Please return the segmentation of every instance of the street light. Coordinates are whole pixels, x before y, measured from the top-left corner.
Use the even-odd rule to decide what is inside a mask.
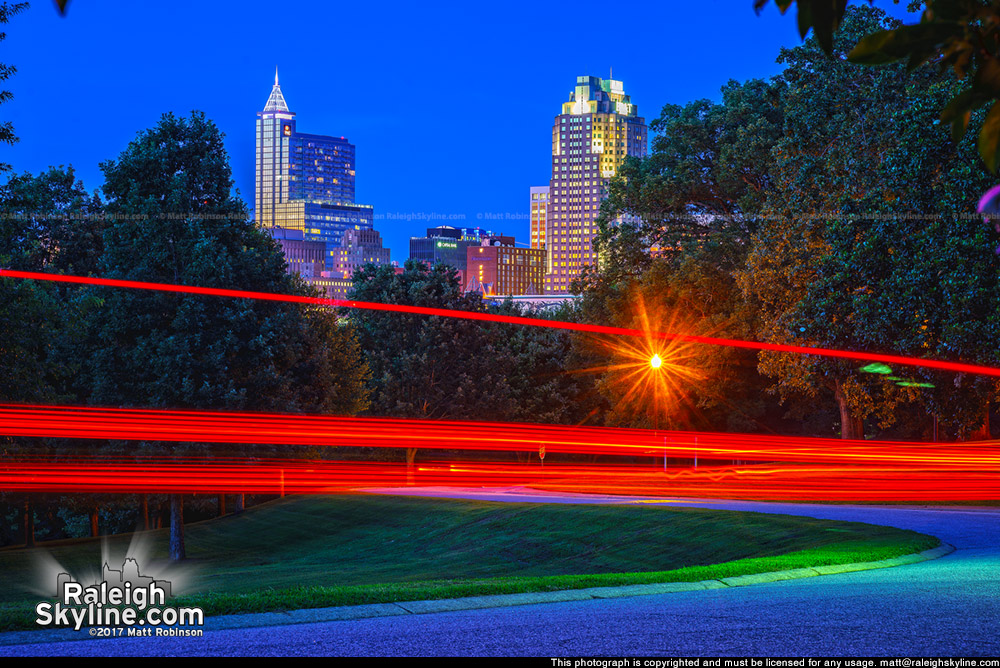
[[[659,369],[662,365],[663,361],[658,353],[652,356],[649,363],[652,369]],[[664,435],[664,472],[667,472],[667,439]],[[694,441],[694,468],[697,468],[697,435]]]
[[[651,368],[655,369],[659,369],[662,365],[662,359],[658,353],[654,353],[650,360],[650,364]],[[667,470],[667,450],[666,446],[667,440],[666,436],[664,436],[664,474]]]

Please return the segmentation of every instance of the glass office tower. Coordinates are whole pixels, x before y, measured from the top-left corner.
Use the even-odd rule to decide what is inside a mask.
[[[467,256],[466,251],[468,247],[481,245],[483,237],[491,233],[477,228],[456,228],[449,226],[440,226],[433,228],[427,228],[425,237],[411,237],[409,247],[410,251],[409,258],[425,263],[429,266],[439,263],[447,264],[464,273],[466,269]]]
[[[278,75],[276,70],[274,85],[263,111],[257,113],[255,153],[255,196],[254,213],[256,222],[264,228],[274,227],[276,205],[289,200],[288,183],[288,175],[290,163],[290,143],[295,127],[295,114],[289,111],[278,82]]]
[[[373,207],[355,203],[355,146],[343,138],[297,132],[295,114],[289,110],[280,87],[276,70],[274,85],[263,110],[257,113],[256,130],[255,221],[264,228],[278,227],[302,231],[305,241],[324,241],[327,245],[327,270],[332,270],[344,232],[349,229],[362,230],[373,228]]]
[[[530,248],[539,249],[545,249],[545,236],[549,194],[549,185],[539,187],[530,187],[529,221],[530,225]]]

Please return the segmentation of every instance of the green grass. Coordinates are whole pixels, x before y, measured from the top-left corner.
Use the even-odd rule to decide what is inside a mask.
[[[182,597],[184,604],[204,607],[206,615],[249,612],[660,582],[694,581],[809,566],[879,560],[929,549],[940,544],[937,538],[887,527],[767,514],[631,505],[518,504],[377,496],[334,496],[326,497],[291,497],[252,508],[244,513],[186,526],[187,554],[196,571]],[[31,628],[37,596],[16,583],[38,583],[36,554],[22,548],[0,549],[0,629]],[[101,565],[101,541],[88,539],[45,544],[52,557],[72,573],[95,571]],[[166,558],[166,531],[148,532],[154,560]],[[110,537],[111,555],[123,554],[132,536]]]

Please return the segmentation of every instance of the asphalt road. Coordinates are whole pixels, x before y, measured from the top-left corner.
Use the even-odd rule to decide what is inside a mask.
[[[999,656],[1000,647],[1000,509],[845,506],[674,500],[670,504],[789,514],[890,525],[935,535],[958,549],[944,558],[907,566],[733,588],[627,598],[543,604],[448,613],[399,616],[287,626],[210,631],[202,638],[124,638],[0,646],[0,655],[196,655],[515,656]],[[594,502],[590,497],[550,496],[515,490],[493,493],[480,490],[459,490],[447,495],[514,501]]]

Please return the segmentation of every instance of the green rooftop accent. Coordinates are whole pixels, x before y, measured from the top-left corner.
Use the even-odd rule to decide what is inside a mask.
[[[930,383],[923,382],[909,381],[902,381],[897,383],[897,385],[905,387],[915,387],[932,388],[936,386]]]

